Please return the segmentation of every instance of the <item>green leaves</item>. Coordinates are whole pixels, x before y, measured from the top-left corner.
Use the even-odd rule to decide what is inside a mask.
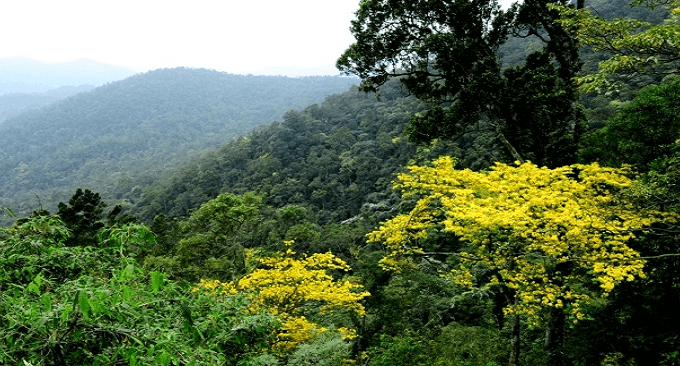
[[[39,296],[40,294],[40,287],[42,283],[42,279],[40,274],[38,274],[32,282],[28,284],[27,289],[30,292],[32,292]]]
[[[603,128],[585,137],[582,145],[581,158],[587,161],[596,161],[611,166],[619,166],[624,163],[631,165],[641,172],[645,172],[649,170],[655,160],[665,158],[671,155],[673,145],[680,136],[680,122],[677,117],[680,113],[680,79],[675,79],[663,84],[648,87],[640,91],[632,102],[620,110],[618,114],[606,122]]]
[[[151,282],[151,286],[152,290],[154,293],[158,293],[163,285],[165,281],[165,277],[164,273],[156,272],[155,271],[150,273]]]
[[[86,294],[81,293],[83,292],[78,291],[76,294],[78,309],[83,315],[86,319],[88,319],[90,314],[91,308],[91,306]]]
[[[243,297],[226,296],[216,303],[213,298],[168,280],[167,274],[156,271],[145,273],[129,255],[153,242],[153,236],[145,225],[133,224],[106,228],[99,235],[100,247],[67,247],[63,245],[68,233],[61,220],[50,216],[37,216],[21,220],[13,228],[3,230],[5,235],[0,243],[0,327],[4,331],[0,341],[0,364],[20,364],[24,361],[34,365],[106,365],[122,363],[134,365],[197,365],[234,363],[239,359],[256,355],[269,346],[276,324],[270,314],[245,314],[244,309],[249,305]],[[243,339],[238,325],[247,322],[256,330]]]
[[[363,3],[353,24],[352,33],[358,41],[346,50],[337,63],[339,69],[348,74],[355,74],[363,79],[360,88],[366,91],[375,91],[390,78],[398,78],[408,91],[431,108],[424,113],[414,115],[407,130],[411,142],[425,144],[441,138],[461,142],[485,133],[493,136],[497,146],[507,151],[506,161],[527,160],[552,167],[575,162],[576,147],[584,117],[576,105],[572,79],[581,67],[575,40],[554,22],[556,13],[547,8],[548,1],[536,1],[514,6],[508,11],[501,10],[496,0],[464,0],[446,1],[418,0],[405,3],[383,0]],[[545,48],[527,57],[525,66],[504,74],[498,50],[511,34],[533,35],[545,42]]]
[[[666,10],[671,9],[671,17],[663,23],[656,25],[632,18],[618,18],[607,20],[584,9],[578,10],[564,6],[550,5],[551,9],[559,10],[561,17],[558,22],[575,36],[581,45],[590,46],[597,51],[603,51],[611,56],[599,63],[597,72],[575,78],[582,91],[591,92],[603,92],[618,88],[621,76],[627,79],[646,74],[657,74],[662,75],[677,74],[679,64],[677,56],[680,52],[680,25],[678,16],[680,9],[676,1],[652,0],[633,1],[630,5],[645,5],[653,9],[660,5]]]
[[[12,217],[14,216],[14,212],[10,209],[6,207],[0,206],[0,216],[5,216]]]
[[[60,285],[52,284],[49,293],[42,293],[39,289],[46,284],[38,275],[22,292],[3,292],[0,296],[0,312],[6,315],[0,320],[4,335],[0,342],[0,363],[12,363],[23,358],[35,364],[49,364],[50,355],[58,354],[65,364],[105,364],[124,361],[137,365],[182,364],[223,364],[226,360],[243,352],[243,345],[235,345],[228,350],[223,349],[223,340],[233,338],[235,330],[245,315],[241,312],[245,305],[242,299],[227,297],[218,301],[199,293],[192,293],[174,283],[166,281],[164,274],[157,272],[145,274],[129,263],[107,280],[84,276]],[[253,318],[253,325],[257,324],[264,332],[256,336],[266,339],[271,333],[272,325],[262,317],[263,323]],[[247,338],[244,342],[256,342],[255,338]],[[247,352],[259,352],[252,348]]]

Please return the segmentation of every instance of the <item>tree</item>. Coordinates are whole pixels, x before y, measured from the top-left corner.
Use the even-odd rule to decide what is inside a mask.
[[[649,171],[654,161],[670,157],[676,140],[680,137],[680,121],[678,117],[680,113],[680,77],[663,84],[649,86],[641,90],[632,102],[624,107],[600,129],[585,137],[581,154],[582,159],[588,161],[596,161],[609,166],[619,166],[623,164],[630,164],[641,172]]]
[[[286,241],[288,249],[281,256],[259,259],[259,265],[265,267],[255,269],[241,278],[228,283],[217,280],[202,280],[197,288],[212,291],[217,296],[221,294],[245,294],[250,300],[254,312],[263,310],[276,315],[281,319],[282,325],[277,337],[277,347],[280,351],[289,352],[306,343],[327,330],[323,325],[311,321],[307,318],[315,312],[335,320],[342,319],[341,315],[360,316],[365,315],[365,310],[361,302],[370,293],[363,291],[362,286],[348,279],[337,281],[327,271],[346,271],[350,269],[346,263],[329,252],[315,254],[298,259],[294,258],[295,253],[291,248],[293,241]],[[356,336],[356,330],[342,327],[337,328],[344,337],[350,339]]]
[[[669,151],[668,156],[660,156],[653,162],[651,170],[642,175],[641,179],[635,186],[634,192],[640,203],[652,208],[664,211],[680,212],[680,193],[677,188],[680,184],[680,138],[668,147]]]
[[[244,273],[245,269],[244,244],[244,236],[247,232],[246,227],[258,217],[260,208],[262,204],[262,197],[249,193],[239,195],[225,193],[203,204],[191,214],[189,218],[177,227],[171,223],[161,224],[161,217],[156,223],[158,228],[166,228],[179,231],[179,239],[175,233],[164,233],[175,241],[169,251],[160,256],[151,256],[146,259],[145,266],[149,268],[163,269],[170,274],[194,281],[202,277],[208,278],[232,279]]]
[[[574,99],[570,96],[574,94],[572,80],[560,77],[561,71],[556,67],[548,52],[536,52],[527,56],[524,66],[508,68],[504,73],[506,81],[505,104],[497,114],[505,121],[510,121],[503,130],[504,134],[524,159],[540,166],[557,167],[577,162],[578,143],[585,128],[585,115],[579,107],[574,107]]]
[[[79,187],[73,196],[69,199],[68,205],[60,201],[58,208],[58,215],[72,232],[73,236],[70,241],[71,245],[80,245],[84,246],[96,244],[95,236],[97,231],[106,225],[102,222],[103,210],[107,205],[102,201],[99,193],[95,193],[87,189],[83,190]]]
[[[411,212],[399,215],[383,224],[380,228],[369,234],[369,241],[385,243],[391,251],[382,261],[383,265],[394,270],[414,264],[410,258],[414,255],[428,256],[417,243],[438,231],[455,233],[463,243],[463,249],[454,253],[456,264],[449,277],[461,286],[486,290],[498,289],[505,297],[505,314],[515,315],[513,352],[510,358],[512,366],[517,364],[519,352],[519,315],[538,325],[555,316],[566,316],[575,323],[585,317],[584,307],[595,299],[607,296],[618,283],[644,276],[644,261],[626,242],[653,223],[675,219],[674,215],[637,207],[620,194],[633,185],[624,170],[601,167],[597,164],[568,166],[555,169],[540,168],[530,163],[513,166],[498,163],[488,172],[475,173],[469,170],[455,171],[453,158],[441,157],[434,162],[432,167],[410,166],[410,172],[399,175],[400,182],[394,186],[403,190],[405,197],[413,196],[420,197]]]
[[[495,0],[458,0],[445,2],[429,0],[403,2],[392,0],[371,0],[362,2],[351,28],[357,42],[349,47],[336,63],[341,72],[357,75],[362,78],[361,90],[374,91],[389,78],[398,77],[413,95],[429,104],[431,108],[427,112],[413,116],[408,132],[411,140],[417,142],[428,142],[438,138],[457,139],[468,134],[492,130],[513,160],[523,160],[524,155],[542,156],[529,149],[538,147],[530,144],[522,145],[519,131],[521,120],[503,112],[513,107],[517,110],[526,109],[532,101],[545,103],[531,108],[543,108],[549,110],[558,105],[554,112],[541,116],[552,119],[546,124],[532,127],[536,130],[557,124],[557,129],[542,133],[560,134],[562,138],[578,141],[578,130],[583,118],[575,105],[575,96],[571,80],[580,67],[576,45],[572,38],[553,22],[558,12],[547,10],[547,1],[528,1],[507,11],[502,11]],[[546,48],[541,53],[558,62],[559,68],[549,68],[533,63],[517,69],[516,73],[533,74],[534,82],[543,84],[537,89],[524,88],[524,96],[536,93],[537,97],[512,99],[515,92],[503,72],[499,62],[498,47],[503,44],[511,32],[518,34],[524,30],[523,36],[538,36],[546,42]],[[575,143],[570,143],[572,151],[566,156],[575,161]],[[535,162],[541,165],[561,164],[547,159]],[[567,99],[569,108],[564,110],[560,101]],[[547,74],[535,77],[538,70]],[[554,83],[555,78],[561,79],[561,83]]]
[[[672,365],[680,362],[680,354],[676,336],[680,321],[680,315],[673,305],[680,296],[680,289],[677,285],[680,275],[680,243],[677,225],[660,225],[656,224],[649,234],[628,243],[647,261],[645,268],[646,278],[617,286],[607,299],[589,312],[594,320],[580,323],[568,331],[574,335],[570,341],[573,359],[581,364],[599,364],[604,354],[620,358],[618,364],[655,365]],[[680,183],[680,146],[677,142],[670,147],[670,157],[660,158],[649,165],[650,169],[634,182],[631,192],[632,196],[642,206],[664,211],[677,213],[680,206],[680,192],[677,188]]]
[[[680,26],[679,22],[680,2],[673,0],[633,0],[631,6],[645,5],[653,9],[657,7],[670,11],[671,17],[663,23],[656,25],[636,19],[622,18],[607,20],[584,9],[574,9],[562,6],[552,6],[562,14],[558,22],[565,28],[571,32],[581,45],[592,47],[595,51],[603,51],[611,56],[599,63],[597,72],[576,78],[583,91],[604,91],[617,88],[622,78],[628,79],[645,74],[666,75],[677,74],[677,70],[680,65]]]

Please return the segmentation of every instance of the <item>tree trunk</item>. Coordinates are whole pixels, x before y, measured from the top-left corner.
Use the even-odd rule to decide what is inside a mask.
[[[519,366],[520,346],[520,316],[517,314],[515,314],[514,317],[511,334],[511,347],[509,361],[509,366]]]
[[[524,160],[518,152],[511,143],[510,143],[502,132],[500,126],[498,126],[496,130],[499,139],[504,146],[515,160],[515,161],[519,161],[520,163],[524,163]]]
[[[548,320],[545,335],[545,340],[544,347],[548,355],[548,364],[552,366],[563,366],[566,364],[563,352],[564,340],[565,315],[563,309],[559,308],[554,308],[550,310],[550,316]]]

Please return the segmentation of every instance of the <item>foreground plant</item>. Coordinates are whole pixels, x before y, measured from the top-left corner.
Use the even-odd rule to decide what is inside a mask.
[[[362,286],[349,279],[335,280],[329,271],[347,271],[351,268],[342,260],[329,253],[319,253],[295,259],[295,253],[291,248],[294,242],[286,241],[287,251],[279,256],[259,259],[259,266],[264,267],[255,269],[240,279],[227,283],[216,280],[212,281],[202,280],[197,288],[211,291],[214,295],[243,294],[248,298],[251,304],[250,311],[254,312],[265,311],[276,315],[282,320],[282,325],[278,332],[275,348],[281,351],[289,352],[312,340],[318,335],[329,330],[324,326],[307,318],[310,314],[316,318],[343,319],[347,320],[353,317],[365,315],[365,309],[361,302],[369,293],[363,290]],[[338,325],[337,330],[346,340],[356,336],[356,330]]]

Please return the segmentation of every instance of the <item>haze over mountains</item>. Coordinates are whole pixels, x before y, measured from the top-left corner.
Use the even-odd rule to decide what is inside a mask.
[[[42,93],[65,86],[73,86],[88,85],[99,86],[109,82],[118,81],[135,74],[136,72],[128,68],[101,63],[87,59],[82,59],[70,62],[56,63],[47,63],[23,57],[13,57],[11,58],[0,59],[0,95],[10,93]]]
[[[290,110],[299,110],[322,101],[329,95],[346,91],[359,80],[340,77],[310,77],[292,78],[277,76],[236,75],[202,69],[163,69],[137,74],[132,70],[84,59],[72,62],[50,64],[25,58],[0,59],[0,134],[3,144],[0,160],[0,203],[17,210],[35,208],[33,197],[39,194],[44,196],[63,189],[63,194],[55,195],[53,203],[64,199],[76,185],[88,185],[105,193],[119,182],[159,176],[187,162],[205,155],[208,150],[228,142],[235,136],[247,134],[257,127],[277,121],[287,122],[283,115]],[[518,64],[532,46],[532,40],[516,38],[501,46],[505,66]],[[337,105],[326,107],[341,116],[337,120],[348,124],[350,131],[361,131],[351,126],[352,114],[364,114],[353,107]],[[266,69],[262,73],[303,75],[316,70],[295,69]],[[629,8],[604,2],[605,10],[615,15]],[[476,162],[478,155],[494,155],[487,145],[477,153],[469,155],[468,160]],[[318,68],[318,74],[328,69]]]
[[[93,85],[82,85],[78,86],[64,86],[41,93],[11,93],[0,95],[0,124],[7,119],[16,116],[29,109],[37,109],[73,95],[91,90],[95,88]]]

